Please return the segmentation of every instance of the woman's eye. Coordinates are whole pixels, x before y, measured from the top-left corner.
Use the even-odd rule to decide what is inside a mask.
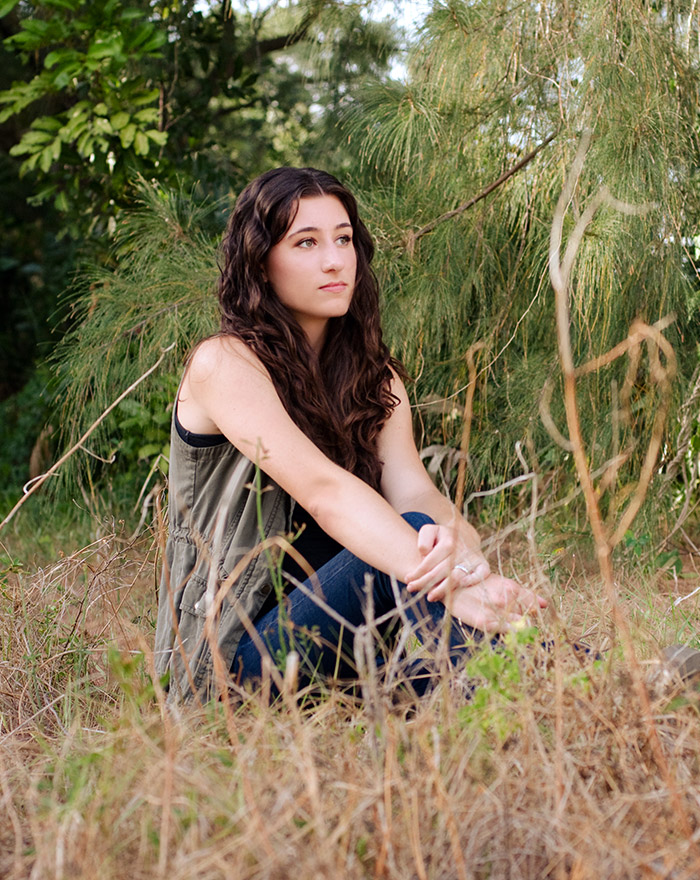
[[[351,236],[347,235],[343,235],[338,239],[338,243],[342,245],[346,245],[350,244],[352,240]]]
[[[313,246],[315,240],[311,239],[306,239],[299,241],[297,244],[298,247],[307,248],[307,249]]]

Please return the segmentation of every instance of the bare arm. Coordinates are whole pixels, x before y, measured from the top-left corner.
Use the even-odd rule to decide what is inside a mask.
[[[264,366],[244,344],[231,338],[216,337],[204,342],[195,352],[184,379],[179,400],[179,417],[191,431],[206,433],[221,432],[244,454],[253,461],[311,514],[328,534],[369,564],[402,580],[422,562],[415,531],[398,514],[384,498],[361,480],[329,460],[295,424],[286,411]]]
[[[417,500],[428,515],[450,519],[452,506],[443,502],[424,471],[411,437],[410,444],[425,482],[414,467],[407,470],[408,480],[400,490],[396,467],[410,451],[405,441],[382,486],[386,499],[354,475],[330,461],[289,417],[264,366],[244,344],[230,338],[216,337],[206,341],[195,351],[183,381],[178,404],[180,418],[189,430],[204,433],[221,432],[246,456],[255,462],[292,497],[306,509],[329,535],[370,565],[420,589],[437,584],[438,593],[446,575],[442,571],[450,554],[445,552],[446,536],[456,534],[454,529],[433,536],[429,530],[442,527],[424,527],[418,535],[400,516]],[[502,629],[533,603],[532,594],[510,581],[506,584],[484,582],[481,595],[468,590],[448,595],[446,600],[455,615],[467,623],[491,631]],[[396,410],[382,433],[381,447],[392,442],[394,432],[401,434],[402,417],[387,434],[386,429],[398,415]],[[476,533],[468,526],[464,533],[467,548],[476,553]],[[445,600],[444,592],[433,598]]]
[[[437,489],[428,475],[421,461],[413,439],[410,405],[403,383],[396,376],[391,390],[400,401],[382,430],[379,447],[380,458],[383,462],[382,493],[399,513],[411,510],[418,510],[431,516],[437,525],[420,530],[419,548],[423,556],[422,564],[412,572],[411,587],[419,589],[446,577],[445,565],[439,565],[445,552],[449,554],[450,570],[459,563],[467,571],[461,571],[462,584],[466,586],[481,582],[491,571],[480,549],[480,539],[478,533],[460,514],[454,504]],[[441,547],[436,553],[430,554],[439,542]]]

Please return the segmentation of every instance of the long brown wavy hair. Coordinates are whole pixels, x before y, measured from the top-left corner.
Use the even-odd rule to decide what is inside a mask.
[[[358,213],[355,197],[334,177],[318,169],[283,167],[261,174],[242,191],[233,210],[223,242],[223,260],[219,289],[222,334],[234,335],[251,348],[264,364],[287,411],[299,428],[332,460],[379,490],[382,467],[377,451],[378,432],[399,400],[391,393],[392,367],[403,377],[404,369],[391,355],[382,340],[377,282],[371,267],[375,244]],[[318,356],[292,313],[279,299],[264,277],[264,266],[270,249],[284,237],[294,219],[300,198],[332,195],[339,199],[347,212],[353,231],[353,243],[357,256],[356,281],[349,310],[344,316],[330,318],[323,348]]]

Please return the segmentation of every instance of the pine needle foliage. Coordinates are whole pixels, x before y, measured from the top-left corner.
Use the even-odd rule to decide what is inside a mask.
[[[593,131],[592,144],[564,226],[564,243],[587,204],[604,183],[616,199],[648,210],[632,217],[607,206],[599,210],[581,242],[572,279],[572,330],[578,364],[604,352],[625,338],[635,316],[651,324],[672,312],[676,321],[667,332],[680,360],[679,401],[694,367],[700,300],[686,250],[699,216],[693,175],[699,161],[696,122],[698,19],[689,8],[640,2],[514,3],[507,0],[437,0],[410,57],[407,79],[390,87],[368,85],[363,98],[347,110],[343,123],[363,158],[364,205],[381,246],[379,269],[385,295],[385,322],[391,345],[417,379],[414,394],[426,441],[459,445],[468,372],[464,353],[478,341],[486,345],[479,355],[470,472],[471,486],[495,483],[521,469],[514,451],[516,441],[533,440],[542,462],[561,463],[565,455],[544,431],[537,410],[545,379],[558,372],[553,302],[547,262],[553,210],[584,130]],[[624,381],[625,359],[581,382],[579,391],[586,430],[599,464],[611,456],[613,387]],[[643,453],[656,400],[649,383],[648,364],[642,364],[637,379],[636,415],[628,438]],[[432,222],[475,197],[538,146],[538,155],[491,193],[448,220]],[[552,404],[555,421],[564,426],[559,394],[555,391]]]
[[[119,394],[140,378],[171,345],[158,372],[136,388],[129,402],[123,402],[123,415],[134,415],[133,402],[141,402],[163,424],[162,435],[167,440],[167,418],[161,419],[155,408],[166,408],[173,396],[183,360],[195,342],[217,330],[215,286],[217,278],[217,244],[224,222],[221,202],[198,199],[195,191],[168,191],[142,180],[137,184],[137,209],[125,215],[115,234],[112,267],[86,269],[75,288],[68,292],[66,301],[74,326],[61,342],[55,355],[57,382],[56,392],[65,447],[75,442]],[[125,438],[118,433],[118,416],[103,423],[87,441],[86,448],[102,458],[119,457],[119,449]],[[62,483],[74,481],[84,465],[93,469],[102,467],[94,456],[72,457],[63,473]]]
[[[549,239],[554,209],[584,131],[592,132],[591,146],[564,222],[564,243],[602,184],[620,201],[645,210],[632,217],[607,204],[599,209],[580,243],[571,283],[572,336],[579,365],[624,340],[635,317],[653,323],[671,314],[675,319],[665,332],[680,359],[674,404],[682,402],[697,362],[700,298],[692,257],[700,209],[695,173],[697,166],[698,19],[689,8],[627,0],[611,5],[601,0],[518,4],[505,0],[436,0],[412,49],[405,82],[370,81],[359,97],[336,98],[343,109],[340,133],[358,157],[359,166],[341,175],[355,188],[378,245],[377,268],[384,296],[384,324],[390,346],[417,380],[411,390],[422,444],[460,445],[469,376],[466,353],[479,343],[467,490],[483,489],[523,472],[515,444],[528,446],[528,467],[559,474],[556,484],[573,476],[568,456],[545,430],[538,411],[542,389],[558,372],[553,296],[548,274]],[[224,227],[218,204],[203,205],[185,192],[171,193],[141,183],[141,207],[117,230],[114,267],[89,273],[69,301],[76,327],[57,352],[63,421],[73,439],[174,342],[159,376],[141,385],[133,397],[156,409],[172,397],[185,351],[215,328],[216,241]],[[625,357],[579,381],[579,401],[593,471],[622,449],[635,449],[618,478],[620,494],[630,489],[648,441],[658,399],[646,354],[632,378],[629,422],[619,419],[618,402],[628,366]],[[90,440],[90,448],[107,458],[122,441],[108,426]],[[555,380],[550,407],[555,424],[565,426],[560,390]],[[672,414],[666,450],[674,457]],[[536,154],[517,171],[508,172],[532,152]],[[484,196],[486,189],[505,174],[504,182]]]

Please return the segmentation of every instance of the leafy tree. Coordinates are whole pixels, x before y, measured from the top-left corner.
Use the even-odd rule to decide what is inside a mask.
[[[329,166],[322,153],[338,165],[353,162],[334,129],[339,104],[350,101],[354,86],[364,75],[384,75],[397,44],[390,23],[377,24],[363,14],[364,4],[325,0],[281,6],[274,4],[256,14],[215,4],[101,0],[91,5],[74,0],[38,0],[34,3],[0,3],[0,28],[6,38],[0,49],[7,64],[0,80],[7,86],[0,94],[0,145],[16,157],[22,177],[13,179],[12,199],[21,206],[24,193],[29,194],[31,222],[14,223],[14,238],[1,243],[6,267],[14,267],[8,298],[19,310],[27,306],[18,272],[32,254],[42,277],[48,276],[50,247],[40,248],[41,240],[54,241],[61,228],[79,242],[82,257],[110,267],[130,265],[130,248],[151,250],[131,233],[135,221],[122,217],[125,206],[142,216],[143,180],[159,181],[165,189],[155,189],[167,203],[171,192],[189,193],[195,204],[206,202],[209,224],[198,240],[206,238],[208,266],[216,267],[214,242],[223,227],[223,212],[213,207],[236,193],[249,178],[272,165],[316,161]],[[96,372],[90,380],[76,358],[60,380],[75,401],[84,401],[86,417],[144,361],[134,352],[150,354],[148,333],[124,331],[120,329],[143,304],[143,291],[135,291],[137,299],[115,300],[99,273],[89,291],[80,284],[66,296],[62,310],[67,326],[77,326],[61,352],[75,345]],[[64,270],[47,290],[43,308],[33,299],[33,315],[41,326],[57,306],[57,293],[67,278]],[[91,339],[99,352],[125,338],[133,340],[117,357],[106,359],[106,372],[77,341]],[[107,453],[117,444],[137,455],[145,446],[104,434]],[[10,339],[8,361],[24,361],[23,379],[32,362],[26,348],[20,352]],[[79,322],[90,323],[109,335],[99,342]],[[22,448],[26,460],[33,441],[29,433]],[[9,180],[13,173],[11,156],[5,159]],[[85,382],[78,391],[68,377]],[[211,290],[205,285],[202,298],[209,299]]]
[[[9,153],[22,158],[20,174],[33,174],[40,186],[31,199],[37,204],[51,199],[64,214],[66,227],[75,237],[112,231],[128,193],[128,182],[138,175],[173,184],[178,177],[221,190],[223,180],[237,186],[263,162],[298,155],[287,137],[286,147],[274,142],[290,118],[295,135],[314,126],[310,105],[320,98],[318,85],[335,95],[370,64],[357,64],[370,41],[372,51],[375,69],[385,66],[394,45],[382,28],[363,19],[359,5],[317,0],[278,10],[274,4],[258,14],[184,0],[158,2],[106,0],[36,0],[32,5],[7,2],[0,11],[18,10],[12,34],[4,39],[4,48],[19,55],[26,74],[0,93],[0,125],[20,117],[28,123]],[[321,38],[312,27],[323,27],[322,52],[306,53],[304,69],[280,56]],[[317,81],[322,57],[326,67],[323,84]],[[310,91],[309,79],[318,86]]]
[[[578,362],[602,353],[625,338],[635,316],[652,323],[673,312],[676,321],[667,331],[679,354],[678,404],[696,362],[699,300],[690,245],[697,225],[698,205],[694,181],[698,147],[695,112],[699,68],[688,47],[697,43],[679,17],[633,0],[613,8],[597,0],[576,5],[509,4],[503,0],[436,2],[414,49],[405,83],[384,81],[336,102],[350,146],[363,161],[363,171],[351,165],[349,176],[363,184],[364,210],[380,246],[378,267],[385,292],[386,325],[392,346],[418,380],[412,390],[425,441],[460,446],[470,352],[477,372],[468,486],[476,489],[522,472],[515,443],[521,442],[528,465],[548,472],[554,481],[565,478],[566,453],[545,433],[538,410],[542,389],[558,373],[553,310],[547,263],[553,210],[584,130],[593,131],[592,141],[565,225],[565,236],[603,182],[617,199],[645,209],[629,217],[610,205],[599,210],[581,242],[573,275],[572,322]],[[178,259],[151,259],[157,253],[168,254],[184,225],[155,206],[171,204],[164,193],[141,216],[138,234],[120,239],[121,268],[93,280],[79,304],[84,321],[60,353],[67,408],[63,421],[77,430],[174,340],[180,349],[211,321],[208,276],[189,276]],[[609,461],[616,448],[633,451],[615,479],[621,497],[628,491],[650,430],[655,399],[650,364],[642,360],[631,374],[623,360],[581,379],[579,386],[593,468]],[[182,258],[213,267],[213,241],[190,237]],[[629,422],[617,420],[616,395],[624,385],[629,395]],[[552,417],[563,424],[554,388]],[[179,283],[191,277],[190,293],[183,295]]]

